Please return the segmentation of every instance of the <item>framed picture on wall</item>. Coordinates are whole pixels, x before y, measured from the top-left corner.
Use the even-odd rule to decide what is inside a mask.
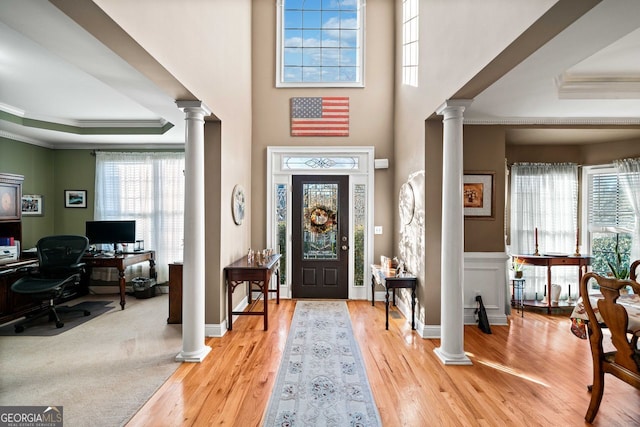
[[[23,216],[43,216],[43,195],[23,195],[22,198],[21,208]]]
[[[65,190],[64,192],[65,204],[65,208],[87,208],[87,190]]]
[[[494,206],[495,202],[494,179],[495,172],[479,171],[465,171],[463,181],[463,200],[464,214],[465,218],[490,219],[494,219]]]

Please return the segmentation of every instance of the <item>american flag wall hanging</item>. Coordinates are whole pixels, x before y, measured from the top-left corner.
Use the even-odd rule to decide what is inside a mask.
[[[295,97],[291,99],[291,136],[349,136],[349,97]]]

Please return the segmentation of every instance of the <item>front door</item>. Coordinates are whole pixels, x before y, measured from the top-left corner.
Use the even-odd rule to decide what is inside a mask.
[[[349,176],[323,176],[303,175],[293,177],[292,214],[292,298],[315,298],[344,299],[348,298],[349,259],[349,220]]]

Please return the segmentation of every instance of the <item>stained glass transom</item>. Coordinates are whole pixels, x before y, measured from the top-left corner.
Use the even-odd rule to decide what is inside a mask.
[[[282,168],[292,170],[305,170],[328,169],[351,170],[359,168],[359,161],[358,157],[306,157],[299,156],[301,157],[284,157]]]

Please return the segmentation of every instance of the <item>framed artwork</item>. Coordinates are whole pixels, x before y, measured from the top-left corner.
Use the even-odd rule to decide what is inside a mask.
[[[494,179],[495,172],[487,172],[483,171],[475,172],[469,172],[465,171],[463,181],[463,199],[464,215],[466,218],[487,219],[494,219],[494,206],[495,202]]]
[[[20,201],[20,185],[11,183],[0,182],[0,220],[18,220],[21,218]]]
[[[87,208],[87,190],[64,190],[65,208]]]
[[[22,198],[21,208],[23,216],[43,216],[43,195],[23,195]]]
[[[232,211],[234,222],[238,225],[242,224],[245,214],[245,205],[246,201],[244,188],[239,184],[234,187],[232,195]]]

